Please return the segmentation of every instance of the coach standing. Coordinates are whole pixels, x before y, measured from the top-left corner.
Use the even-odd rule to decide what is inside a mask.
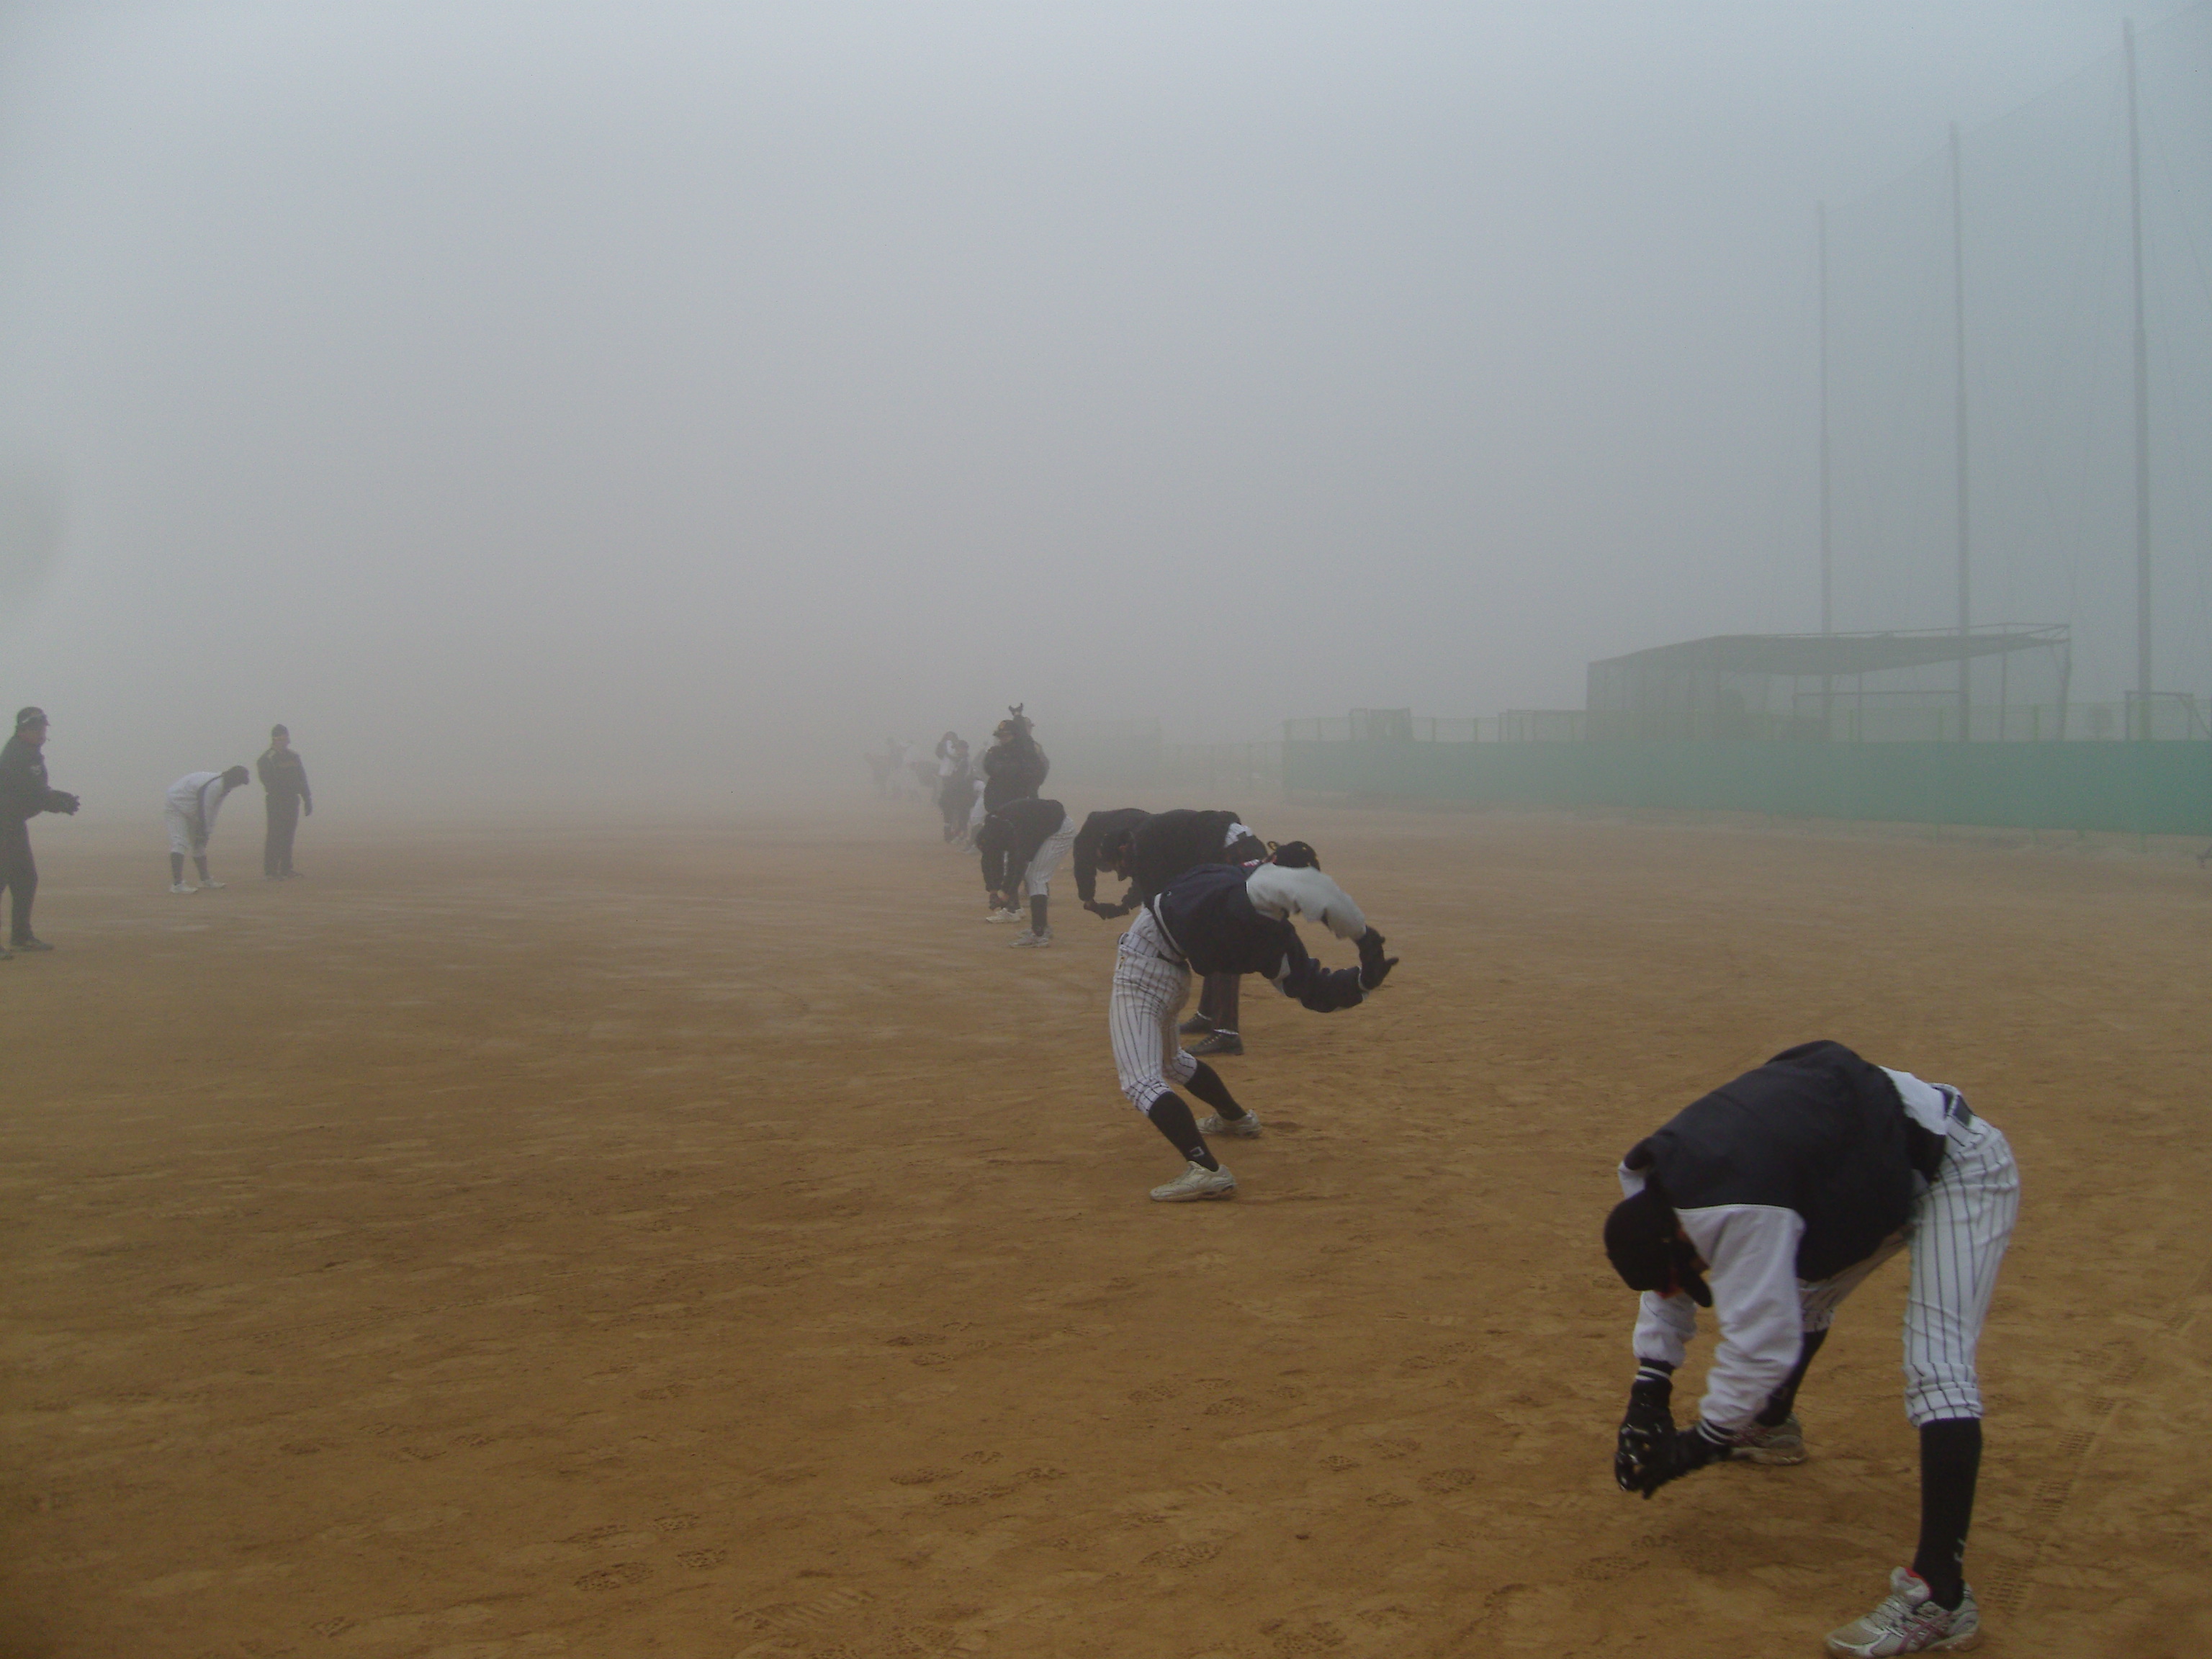
[[[18,951],[41,952],[52,949],[32,933],[32,912],[38,878],[27,830],[27,819],[46,811],[73,816],[80,808],[77,796],[50,788],[42,750],[48,730],[47,716],[40,708],[28,707],[18,711],[14,734],[0,750],[0,884],[9,889],[11,902],[9,950],[0,951],[0,960]]]
[[[291,749],[288,728],[280,723],[271,728],[270,746],[257,761],[258,777],[265,793],[267,829],[264,847],[264,879],[289,878],[298,874],[292,864],[294,841],[301,811],[312,817],[312,794],[301,757]]]

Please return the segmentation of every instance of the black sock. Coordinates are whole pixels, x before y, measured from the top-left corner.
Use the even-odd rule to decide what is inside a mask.
[[[1946,1608],[1956,1608],[1964,1595],[1963,1557],[1972,1511],[1982,1443],[1982,1426],[1978,1419],[1936,1420],[1921,1425],[1921,1529],[1912,1570],[1929,1584],[1934,1601]]]
[[[1757,1414],[1755,1420],[1760,1426],[1773,1427],[1781,1424],[1792,1412],[1796,1397],[1813,1360],[1827,1337],[1827,1328],[1803,1334],[1800,1355],[1791,1370],[1770,1396],[1767,1405]]]
[[[193,860],[201,882],[204,884],[210,880],[206,858],[196,856]]]
[[[1031,896],[1030,902],[1032,933],[1041,936],[1048,931],[1048,898],[1045,895]]]
[[[183,881],[184,855],[173,853],[169,855],[172,874],[172,885],[181,885]]]
[[[1212,1107],[1226,1120],[1237,1121],[1248,1115],[1245,1109],[1234,1099],[1217,1073],[1203,1061],[1196,1061],[1193,1076],[1186,1082],[1186,1087],[1204,1103]]]
[[[1200,1134],[1188,1103],[1171,1091],[1156,1099],[1146,1111],[1149,1120],[1188,1160],[1209,1170],[1218,1170],[1220,1166]]]

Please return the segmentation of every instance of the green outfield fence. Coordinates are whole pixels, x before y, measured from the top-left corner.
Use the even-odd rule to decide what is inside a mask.
[[[2212,835],[2212,741],[1841,744],[1778,741],[1443,743],[1388,738],[1291,740],[1283,744],[1282,777],[1285,793],[1396,797],[1482,804],[1734,811],[1803,817],[2165,835]]]

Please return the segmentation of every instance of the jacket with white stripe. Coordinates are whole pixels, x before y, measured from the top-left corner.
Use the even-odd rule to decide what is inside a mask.
[[[1205,864],[1178,874],[1146,903],[1172,948],[1200,974],[1260,974],[1310,1008],[1320,1012],[1357,1005],[1364,999],[1358,969],[1325,969],[1307,952],[1289,918],[1300,914],[1322,922],[1341,938],[1356,939],[1368,930],[1363,913],[1340,885],[1316,868],[1283,868],[1267,864],[1248,871],[1226,864]]]
[[[1841,1044],[1822,1042],[1792,1048],[1695,1102],[1628,1153],[1618,1173],[1628,1194],[1656,1183],[1706,1268],[1720,1337],[1699,1413],[1717,1430],[1739,1430],[1758,1413],[1795,1363],[1803,1340],[1799,1284],[1827,1279],[1867,1259],[1910,1220],[1917,1200],[1935,1176],[1944,1151],[1945,1094],[1917,1078],[1873,1066]],[[1698,1322],[1690,1297],[1644,1293],[1633,1343],[1638,1358],[1680,1366]]]

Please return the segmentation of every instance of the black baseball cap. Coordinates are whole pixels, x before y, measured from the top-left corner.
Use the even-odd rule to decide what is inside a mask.
[[[19,730],[27,726],[37,724],[42,725],[47,723],[48,717],[43,709],[35,706],[27,706],[19,710],[15,718],[15,727]]]
[[[1695,1249],[1680,1236],[1680,1224],[1674,1210],[1656,1181],[1649,1181],[1643,1189],[1613,1206],[1604,1226],[1604,1248],[1617,1273],[1631,1289],[1668,1296],[1686,1292],[1698,1306],[1711,1307],[1712,1295],[1698,1267]]]

